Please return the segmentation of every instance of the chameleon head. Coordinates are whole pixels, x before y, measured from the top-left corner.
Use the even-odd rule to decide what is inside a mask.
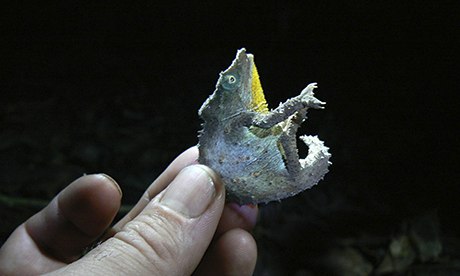
[[[264,95],[260,81],[257,69],[254,62],[254,55],[246,53],[246,49],[243,48],[237,51],[236,57],[229,68],[220,73],[220,77],[218,81],[215,93],[219,92],[225,95],[226,93],[230,97],[237,99],[242,108],[246,110],[252,110],[258,112],[268,112],[268,107]]]

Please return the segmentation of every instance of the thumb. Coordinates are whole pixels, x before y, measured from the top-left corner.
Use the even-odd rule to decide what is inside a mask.
[[[125,225],[121,231],[78,261],[56,272],[68,272],[80,274],[98,274],[109,275],[114,274],[143,275],[189,275],[195,270],[211,241],[222,213],[225,200],[225,189],[211,169],[202,165],[192,165],[182,170],[164,191],[154,198],[135,219]]]

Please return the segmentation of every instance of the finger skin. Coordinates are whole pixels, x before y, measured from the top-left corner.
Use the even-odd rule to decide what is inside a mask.
[[[166,169],[147,189],[144,193],[141,198],[128,214],[127,214],[108,231],[104,238],[109,238],[122,229],[124,225],[135,218],[147,205],[154,197],[167,187],[180,171],[184,168],[192,164],[196,164],[198,156],[198,148],[195,146],[188,149],[178,156]]]
[[[71,264],[63,269],[56,271],[56,274],[63,273],[77,273],[83,275],[87,273],[110,275],[122,273],[128,275],[189,275],[196,269],[211,241],[222,213],[225,202],[225,188],[218,178],[210,169],[206,168],[207,174],[207,184],[211,179],[215,189],[208,205],[207,200],[203,202],[205,209],[198,215],[188,216],[186,212],[179,211],[167,204],[168,191],[176,191],[181,195],[181,191],[177,189],[179,180],[191,187],[199,188],[202,182],[187,182],[188,177],[183,177],[182,171],[165,190],[153,199],[135,219],[128,223],[114,236],[90,252],[77,262]],[[194,167],[205,167],[201,165],[194,165]],[[194,196],[189,199],[197,198]]]
[[[224,209],[223,214],[219,223],[216,233],[216,238],[220,236],[224,233],[232,229],[236,228],[240,228],[247,231],[252,231],[257,221],[258,207],[257,205],[245,205],[241,206],[235,203],[227,203]]]
[[[177,158],[172,163],[158,179],[149,187],[147,191],[131,212],[120,222],[114,227],[111,236],[120,231],[122,227],[140,213],[147,204],[150,199],[159,193],[164,189],[180,170],[190,164],[195,164],[198,156],[198,151],[196,147],[192,147],[183,153]],[[255,225],[258,211],[257,205],[250,205],[240,206],[234,203],[226,204],[216,232],[214,238],[217,239],[227,232],[233,229],[239,228],[247,231],[251,231]],[[241,260],[236,266],[242,263],[241,257],[247,256],[250,258],[245,262],[250,264],[256,260],[257,250],[255,246],[251,243],[245,243],[248,247],[245,252],[253,253],[240,255],[236,260]],[[230,253],[235,250],[229,245],[228,247],[221,247],[220,251],[213,250],[215,254],[222,255],[221,259],[227,258],[228,263],[232,263],[232,260],[228,258]],[[243,233],[243,240],[253,240],[252,237],[247,238],[248,232]],[[202,267],[209,267],[206,263],[206,258]],[[233,232],[230,237],[236,238]],[[210,255],[209,251],[205,254]]]
[[[163,190],[182,169],[189,165],[197,163],[198,155],[198,148],[195,146],[188,149],[178,156],[158,178],[152,183],[139,201],[131,211],[110,229],[106,234],[105,238],[108,238],[112,236],[117,232],[128,222],[135,218],[142,210],[146,206],[150,200]],[[217,236],[233,228],[241,228],[250,231],[255,226],[258,211],[257,209],[257,205],[249,205],[241,206],[231,203],[226,205],[220,222],[217,231]]]
[[[28,274],[48,272],[78,258],[85,247],[97,239],[110,224],[119,209],[121,197],[121,193],[117,184],[110,178],[101,174],[84,176],[76,180],[57,195],[48,206],[18,227],[0,250],[0,269],[11,269],[17,274]],[[7,273],[0,270],[0,274]]]
[[[131,213],[119,224],[118,235],[87,255],[82,261],[78,261],[68,267],[64,267],[66,263],[76,259],[84,247],[96,239],[112,220],[120,204],[121,192],[117,184],[109,177],[105,175],[86,176],[77,180],[60,193],[46,208],[18,228],[0,250],[0,274],[40,274],[58,269],[57,273],[65,271],[78,274],[96,271],[101,268],[109,268],[113,274],[130,268],[136,272],[147,264],[156,264],[149,272],[156,270],[159,274],[177,275],[193,273],[213,238],[211,248],[206,252],[206,256],[200,267],[215,269],[215,263],[224,262],[219,270],[223,273],[231,272],[236,266],[239,276],[242,272],[253,270],[257,253],[254,240],[248,232],[253,228],[257,217],[257,206],[239,206],[235,204],[227,204],[222,215],[222,208],[225,196],[224,188],[212,171],[208,168],[220,194],[201,218],[184,218],[161,205],[160,201],[164,194],[164,190],[183,168],[196,163],[198,152],[196,147],[192,147],[179,156],[148,189]],[[130,246],[126,229],[138,229],[138,237],[147,241],[146,246]],[[120,261],[117,257],[105,263],[99,262],[107,256],[121,254],[133,249],[138,253],[129,255]],[[163,245],[160,241],[169,238],[170,244]],[[167,254],[185,246],[178,254]],[[180,242],[174,241],[175,233],[179,234]],[[160,252],[160,260],[150,257]],[[85,263],[92,255],[94,260]],[[142,256],[146,257],[145,262],[141,262]],[[179,226],[179,232],[172,230]],[[145,254],[150,249],[152,254]],[[157,229],[167,230],[162,232]]]
[[[226,232],[217,240],[212,244],[199,266],[193,275],[205,276],[208,275],[252,275],[255,268],[257,257],[257,247],[254,238],[246,231],[242,229],[233,229]]]

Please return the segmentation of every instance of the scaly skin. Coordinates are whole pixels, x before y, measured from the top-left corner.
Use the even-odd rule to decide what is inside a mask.
[[[220,174],[228,192],[228,200],[242,204],[266,202],[282,199],[296,194],[317,184],[328,171],[330,155],[326,146],[315,136],[301,136],[300,138],[309,148],[309,153],[305,159],[299,159],[296,143],[296,132],[301,123],[305,120],[308,108],[322,108],[323,103],[314,97],[313,89],[317,87],[315,83],[308,85],[297,97],[291,98],[274,110],[269,111],[261,87],[258,74],[251,54],[247,54],[244,48],[237,52],[236,58],[228,69],[221,73],[215,91],[205,102],[199,111],[200,117],[204,120],[203,127],[199,137],[199,162],[210,167]]]

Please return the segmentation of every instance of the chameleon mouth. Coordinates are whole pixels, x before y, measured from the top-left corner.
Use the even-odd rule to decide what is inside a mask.
[[[251,94],[252,98],[251,103],[251,109],[257,112],[264,113],[268,113],[269,111],[267,102],[266,102],[262,87],[257,69],[254,60],[254,58],[252,54],[247,54],[247,58],[249,59],[250,65],[250,71],[249,73],[251,77]]]

